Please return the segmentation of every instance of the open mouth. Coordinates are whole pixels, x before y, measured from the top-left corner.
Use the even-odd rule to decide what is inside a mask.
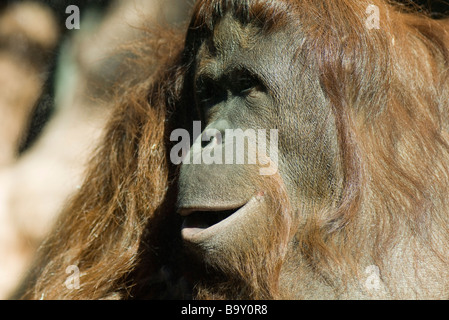
[[[206,229],[212,226],[217,224],[226,219],[232,215],[242,207],[236,209],[217,211],[194,211],[184,218],[184,221],[182,226],[183,228]]]
[[[182,235],[184,240],[196,242],[208,236],[212,235],[222,227],[224,227],[232,222],[240,213],[245,211],[244,209],[248,203],[244,205],[237,206],[231,209],[216,208],[206,208],[184,209],[180,210],[179,212],[184,218],[182,226]]]
[[[246,221],[245,218],[254,213],[264,209],[264,204],[263,197],[259,196],[252,197],[247,203],[218,208],[205,207],[203,208],[182,208],[178,211],[180,215],[184,217],[181,234],[182,233],[183,240],[194,243],[200,243],[224,232],[233,226],[240,225]]]

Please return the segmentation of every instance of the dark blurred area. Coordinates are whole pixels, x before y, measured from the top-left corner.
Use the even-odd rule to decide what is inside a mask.
[[[446,16],[449,12],[449,4],[447,1],[437,0],[414,0],[415,3],[421,6],[426,10],[431,13],[434,18],[442,18]]]

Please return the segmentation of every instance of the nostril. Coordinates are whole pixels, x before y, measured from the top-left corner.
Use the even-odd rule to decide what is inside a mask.
[[[207,129],[203,134],[201,142],[201,146],[203,149],[210,145],[221,145],[223,140],[223,133],[220,131],[216,129]]]
[[[207,147],[207,145],[211,142],[209,141],[202,140],[201,143],[201,148],[203,149]]]
[[[224,130],[223,132],[219,131],[218,131],[214,138],[216,142],[217,145],[221,145],[223,141],[224,137]]]

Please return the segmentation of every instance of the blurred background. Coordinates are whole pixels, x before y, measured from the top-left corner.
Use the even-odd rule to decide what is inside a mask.
[[[8,1],[2,0],[0,4],[0,299],[8,299],[26,271],[40,243],[53,224],[65,200],[77,190],[82,182],[86,163],[100,136],[113,104],[113,95],[116,83],[131,79],[140,71],[121,62],[127,57],[121,49],[145,36],[139,26],[185,27],[194,0],[48,0]],[[449,7],[445,2],[424,0],[414,2],[427,8],[435,18],[442,18]],[[69,30],[66,26],[66,20],[73,12],[65,13],[68,5],[76,5],[80,10],[80,29]]]
[[[113,103],[115,83],[122,82],[140,72],[122,61],[126,58],[126,46],[145,36],[140,26],[184,27],[192,4],[190,0],[88,0],[4,1],[0,3],[0,299],[6,299],[11,295],[30,264],[37,248],[45,235],[51,228],[65,200],[77,190],[82,182],[85,165],[100,135]],[[66,21],[75,12],[65,10],[70,5],[76,5],[80,12],[80,29],[67,30]]]

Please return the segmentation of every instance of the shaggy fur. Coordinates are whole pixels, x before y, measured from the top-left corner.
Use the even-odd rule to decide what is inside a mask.
[[[71,200],[51,235],[43,245],[33,279],[25,297],[34,299],[237,298],[443,298],[449,297],[448,208],[449,181],[448,108],[449,26],[445,20],[437,21],[381,0],[287,0],[265,1],[199,0],[196,5],[184,48],[181,38],[170,35],[170,43],[155,51],[169,58],[161,64],[160,71],[135,84],[119,99],[102,144],[92,160],[87,178],[80,192]],[[337,201],[305,208],[304,219],[291,230],[286,227],[293,213],[282,180],[277,176],[254,182],[263,185],[274,213],[266,227],[249,226],[248,234],[240,245],[244,252],[225,252],[228,268],[206,268],[201,262],[188,261],[179,232],[181,220],[175,213],[177,168],[169,163],[168,155],[171,145],[168,139],[171,130],[189,126],[194,119],[189,78],[201,33],[211,32],[218,21],[229,11],[243,23],[255,22],[265,34],[293,26],[302,32],[304,38],[298,50],[318,71],[320,84],[335,117],[344,179]],[[380,269],[380,288],[373,293],[366,290],[364,269],[372,264]],[[76,265],[81,269],[80,290],[69,290],[63,285],[68,276],[65,272],[68,265]],[[366,28],[366,7],[377,4],[381,13],[379,30]],[[163,40],[149,39],[148,48],[152,49]]]

